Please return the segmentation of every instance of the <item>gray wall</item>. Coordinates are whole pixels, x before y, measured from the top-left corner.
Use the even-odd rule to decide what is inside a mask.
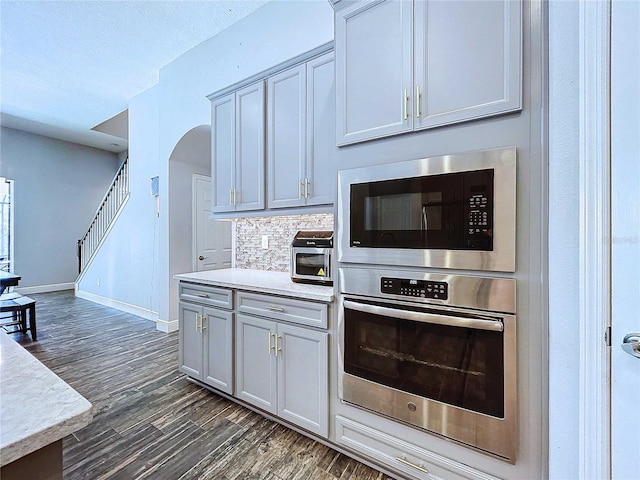
[[[78,274],[77,241],[85,232],[119,165],[117,154],[3,127],[0,132],[0,176],[14,180],[15,272],[22,276],[20,287],[52,285],[74,282]]]

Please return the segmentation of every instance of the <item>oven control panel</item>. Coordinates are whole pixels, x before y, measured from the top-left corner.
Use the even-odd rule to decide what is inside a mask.
[[[396,295],[414,297],[444,300],[448,299],[448,282],[426,281],[422,280],[381,277],[381,293],[384,293]]]

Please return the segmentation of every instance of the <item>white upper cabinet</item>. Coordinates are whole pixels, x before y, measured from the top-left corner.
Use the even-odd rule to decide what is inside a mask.
[[[335,24],[336,86],[336,138],[339,145],[410,131],[412,123],[409,113],[409,98],[412,88],[412,21],[413,10],[411,2],[390,0],[392,1],[361,2],[336,12]]]
[[[333,203],[335,188],[335,92],[334,88],[335,80],[333,53],[331,52],[267,78],[267,130],[268,208],[276,208],[326,204]]]
[[[292,213],[304,213],[306,207],[315,206],[314,211],[329,210],[334,201],[336,177],[335,104],[335,75],[333,45],[326,44],[208,96],[211,102],[212,114],[212,211],[217,218],[263,215],[265,210],[289,208]]]
[[[287,207],[304,205],[303,189],[306,148],[306,71],[304,63],[267,79],[267,126],[268,204],[269,208]]]
[[[212,212],[234,211],[233,199],[235,156],[235,93],[212,100]]]
[[[212,212],[225,212],[263,209],[265,204],[264,199],[264,82],[257,82],[225,96],[212,100],[212,177],[213,199]]]
[[[415,87],[414,96],[416,107],[414,128],[419,129],[432,127],[515,111],[521,109],[521,54],[522,48],[521,29],[522,17],[521,2],[512,0],[496,1],[453,1],[415,1]]]
[[[405,132],[471,120],[518,110],[521,106],[522,5],[518,0],[435,0],[375,0],[356,3],[336,12],[336,103],[338,107],[336,122],[337,145],[344,145]]]
[[[306,66],[307,78],[307,123],[306,190],[306,205],[333,204],[336,188],[336,159],[335,124],[336,115],[335,104],[335,76],[334,53],[330,52],[308,61]]]

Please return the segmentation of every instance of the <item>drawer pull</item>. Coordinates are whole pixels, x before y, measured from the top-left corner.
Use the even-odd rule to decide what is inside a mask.
[[[428,474],[430,472],[425,468],[424,468],[422,464],[417,465],[407,460],[405,456],[401,457],[396,457],[396,460],[406,465]]]
[[[284,308],[271,305],[267,305],[266,308],[267,309],[272,311],[284,313],[285,311],[285,309]]]
[[[198,297],[203,298],[209,298],[209,295],[205,293],[195,293],[192,295]]]

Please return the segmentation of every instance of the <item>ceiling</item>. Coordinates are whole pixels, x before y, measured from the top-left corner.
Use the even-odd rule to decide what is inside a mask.
[[[129,100],[157,83],[160,69],[188,50],[208,39],[262,6],[270,0],[203,0],[199,1],[163,0],[32,0],[26,1],[0,0],[0,123],[4,126],[116,152],[127,150],[127,139],[121,137]],[[101,131],[90,130],[102,123]]]

